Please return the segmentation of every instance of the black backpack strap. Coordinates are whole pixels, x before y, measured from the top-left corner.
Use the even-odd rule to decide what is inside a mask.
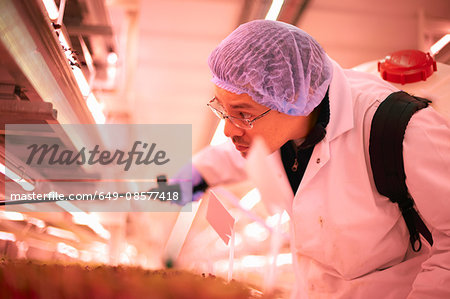
[[[420,217],[415,209],[413,200],[409,194],[407,188],[405,181],[406,177],[404,169],[403,156],[403,141],[406,128],[409,121],[413,114],[420,109],[427,107],[430,102],[429,100],[412,96],[405,92],[401,91],[391,94],[382,102],[375,113],[372,121],[369,146],[369,151],[372,170],[376,187],[379,193],[389,198],[393,202],[397,202],[401,211],[410,234],[410,242],[414,251],[420,251],[422,244],[418,233],[423,235],[432,246],[433,242],[432,237],[430,232]]]

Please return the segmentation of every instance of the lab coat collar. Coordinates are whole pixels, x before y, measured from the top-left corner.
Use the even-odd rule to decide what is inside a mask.
[[[354,126],[353,106],[352,93],[350,87],[343,69],[334,61],[330,59],[333,65],[333,75],[329,90],[330,110],[330,121],[327,127],[327,136],[324,138],[329,142],[350,129]]]
[[[331,82],[329,91],[330,113],[330,120],[328,125],[326,128],[327,132],[324,139],[316,145],[312,154],[307,168],[298,190],[300,190],[306,186],[309,182],[330,159],[330,152],[329,143],[338,136],[353,128],[354,124],[353,103],[351,89],[343,70],[337,63],[332,60],[333,66],[333,77]]]

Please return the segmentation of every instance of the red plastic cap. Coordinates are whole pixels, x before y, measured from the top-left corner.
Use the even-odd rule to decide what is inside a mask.
[[[404,50],[402,51],[395,52],[390,55],[386,56],[384,60],[378,62],[378,70],[380,73],[382,78],[387,81],[403,84],[417,82],[422,80],[425,81],[433,72],[437,70],[436,61],[431,57],[429,53],[425,53],[417,50]]]

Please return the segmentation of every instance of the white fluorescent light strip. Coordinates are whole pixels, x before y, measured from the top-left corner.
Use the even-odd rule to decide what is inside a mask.
[[[244,234],[254,240],[258,242],[262,242],[266,240],[269,236],[269,233],[267,229],[257,222],[253,222],[251,223],[246,225],[244,229]]]
[[[243,267],[248,268],[261,268],[265,266],[267,258],[265,257],[267,256],[257,255],[246,255],[248,256],[244,256],[241,261]]]
[[[267,20],[277,20],[279,14],[281,10],[284,0],[273,0],[270,8],[265,18]]]
[[[249,210],[251,210],[255,205],[261,201],[261,196],[257,188],[255,188],[251,190],[245,195],[244,195],[240,201],[241,206],[246,209]]]
[[[104,124],[106,120],[106,118],[102,110],[103,110],[103,105],[99,104],[93,93],[90,93],[86,101],[88,108],[89,109],[97,124]]]
[[[83,96],[85,97],[89,96],[90,92],[91,92],[89,84],[86,79],[82,71],[78,67],[74,67],[73,70],[73,72],[79,87]]]
[[[66,38],[64,35],[65,34],[61,31],[58,36],[58,38],[60,42],[65,49],[69,49],[70,47]],[[71,58],[71,54],[70,51],[64,51],[66,58],[70,59]]]
[[[292,254],[290,253],[282,253],[284,254],[279,254],[277,257],[276,264],[277,266],[288,265],[292,264]]]
[[[6,168],[6,166],[1,163],[0,164],[0,172],[18,184],[22,186],[22,188],[26,191],[33,191],[35,188],[35,186],[30,182],[26,180],[10,169]]]
[[[430,47],[430,51],[432,55],[434,55],[436,54],[450,42],[450,34],[446,34],[434,44]]]
[[[51,226],[48,226],[46,230],[46,232],[48,235],[57,236],[55,237],[71,240],[77,242],[79,242],[80,241],[76,235],[72,232],[67,230]]]
[[[14,234],[12,233],[1,231],[0,232],[0,240],[5,240],[15,242],[16,240],[16,238]]]
[[[79,253],[77,249],[75,248],[74,247],[62,242],[59,242],[57,245],[57,251],[62,254],[64,254],[72,258],[76,259],[79,257]]]
[[[46,9],[48,15],[51,20],[55,20],[57,19],[59,15],[59,11],[55,4],[54,0],[43,0],[43,3]]]
[[[82,94],[86,98],[90,93],[91,92],[89,84],[81,70],[77,67],[74,67],[73,70],[74,75]],[[60,31],[59,36],[58,36],[61,43],[64,48],[67,49],[71,48],[69,44],[67,39],[62,31]],[[64,53],[67,59],[71,60],[72,56],[71,51],[67,50],[68,51],[64,50]]]
[[[105,229],[100,222],[98,218],[97,214],[90,214],[83,212],[81,213],[71,213],[73,216],[73,221],[76,223],[89,226],[92,230],[93,230],[100,236],[105,239],[110,239],[111,236],[108,230]]]
[[[92,215],[88,214],[82,210],[71,203],[66,201],[59,201],[55,203],[71,214],[73,217],[74,224],[75,223],[88,226],[104,239],[110,239],[111,236],[109,231],[105,229],[97,219]]]
[[[103,108],[98,102],[92,92],[91,94],[91,89],[89,84],[84,75],[81,69],[77,67],[73,67],[73,73],[82,94],[86,98],[86,103],[94,119],[97,124],[103,124],[106,122],[106,118],[103,112],[102,113]],[[61,30],[59,35],[59,39],[62,44],[66,49],[70,48],[66,38]],[[65,54],[68,59],[71,59],[70,51],[65,51]]]
[[[13,221],[24,221],[25,219],[24,215],[22,213],[9,211],[4,211],[0,212],[0,219],[5,219]]]
[[[262,255],[247,255],[242,258],[241,262],[243,267],[248,268],[260,268],[265,266],[267,261],[267,257]],[[277,259],[276,265],[279,266],[292,264],[292,254],[290,253],[281,253],[283,254],[278,254]],[[271,262],[273,261],[273,257],[268,260]]]
[[[275,227],[279,221],[280,215],[280,213],[278,213],[271,216],[268,216],[266,219],[266,224],[270,227]],[[280,224],[282,224],[286,223],[291,219],[285,210],[281,215],[281,219]]]
[[[28,217],[28,222],[38,227],[39,228],[45,228],[45,222],[39,219],[31,217]]]

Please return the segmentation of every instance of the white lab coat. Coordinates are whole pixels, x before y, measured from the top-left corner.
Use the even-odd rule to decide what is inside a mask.
[[[434,245],[431,251],[426,241],[422,239],[423,247],[419,253],[413,252],[410,247],[408,231],[397,205],[377,193],[373,180],[368,153],[368,147],[371,119],[380,102],[397,89],[373,75],[342,69],[334,62],[333,79],[329,89],[330,107],[330,120],[325,138],[316,145],[300,186],[287,210],[291,217],[291,244],[296,275],[295,298],[384,298],[450,298],[450,124],[431,108],[423,109],[414,114],[407,128],[404,143],[404,161],[407,178],[407,185],[421,215],[433,235]],[[231,144],[207,148],[194,157],[193,162],[210,186],[245,179],[244,160]]]

